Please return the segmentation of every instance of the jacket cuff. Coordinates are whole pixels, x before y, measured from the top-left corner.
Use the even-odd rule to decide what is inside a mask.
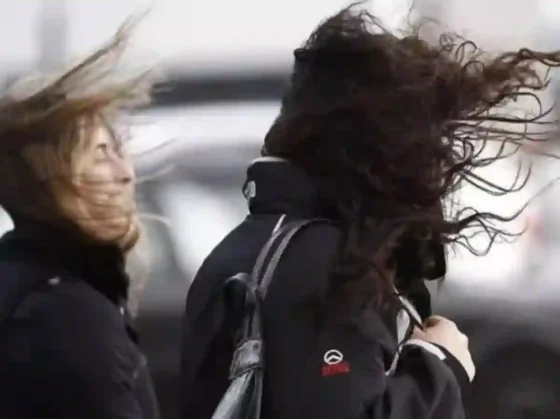
[[[405,346],[409,345],[422,347],[424,349],[437,357],[447,365],[454,374],[463,393],[470,387],[470,383],[474,377],[474,374],[471,375],[466,369],[448,350],[443,347],[433,343],[424,341],[417,339],[411,339],[404,344]]]
[[[457,379],[461,389],[469,388],[471,382],[474,378],[474,371],[472,377],[466,369],[460,362],[457,358],[456,358],[446,349],[438,345],[434,345],[437,347],[446,355],[444,362],[452,371]]]

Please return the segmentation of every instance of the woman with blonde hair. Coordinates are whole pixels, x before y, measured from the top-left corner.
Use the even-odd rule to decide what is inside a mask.
[[[117,128],[117,118],[126,110],[145,102],[150,97],[145,75],[117,81],[112,76],[126,43],[131,25],[125,25],[108,44],[52,82],[24,83],[24,89],[12,89],[0,101],[0,204],[12,218],[15,228],[0,239],[0,315],[2,340],[0,346],[0,380],[2,384],[0,418],[65,419],[157,418],[159,414],[146,360],[138,346],[138,338],[127,309],[129,278],[125,271],[125,258],[139,238],[139,225],[135,208],[133,166],[122,149],[122,135]]]

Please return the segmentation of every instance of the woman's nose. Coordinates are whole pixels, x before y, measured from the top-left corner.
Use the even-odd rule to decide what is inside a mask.
[[[132,164],[128,158],[117,158],[115,162],[116,166],[116,176],[120,183],[127,184],[134,182],[135,176],[134,169]]]

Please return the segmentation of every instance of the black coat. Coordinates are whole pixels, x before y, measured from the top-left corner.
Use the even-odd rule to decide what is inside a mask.
[[[341,235],[335,225],[315,223],[296,237],[286,252],[271,283],[264,306],[265,371],[262,419],[304,419],[318,418],[341,419],[369,418],[400,419],[461,419],[465,418],[461,390],[469,387],[468,375],[455,358],[442,348],[407,341],[415,321],[421,321],[413,307],[403,299],[409,310],[398,308],[384,313],[371,309],[352,321],[317,329],[315,310],[306,301],[325,286]],[[265,159],[250,166],[246,191],[249,195],[251,214],[218,245],[208,257],[197,274],[188,294],[182,346],[181,389],[182,419],[209,419],[228,385],[228,372],[233,350],[232,339],[222,299],[216,297],[226,278],[240,272],[250,272],[258,253],[279,221],[312,218],[317,216],[313,187],[303,174],[286,162]]]
[[[117,249],[87,244],[28,220],[16,219],[16,229],[0,239],[0,307],[3,311],[0,346],[0,417],[24,419],[155,419],[159,417],[157,404],[145,357],[138,348],[138,337],[125,306],[129,285],[122,256]],[[19,299],[16,309],[8,313],[9,305]]]

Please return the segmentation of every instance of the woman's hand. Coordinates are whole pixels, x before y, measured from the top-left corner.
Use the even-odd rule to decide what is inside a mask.
[[[424,324],[424,331],[416,327],[412,335],[412,339],[417,339],[435,344],[444,348],[460,362],[465,369],[474,373],[475,367],[468,346],[469,341],[466,335],[461,332],[453,321],[439,316],[432,316]]]

